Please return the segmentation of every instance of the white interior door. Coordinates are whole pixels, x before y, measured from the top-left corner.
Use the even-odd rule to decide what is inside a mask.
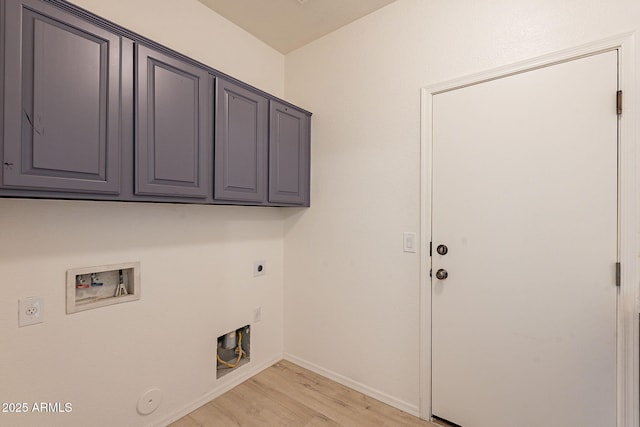
[[[530,427],[549,426],[576,427],[613,427],[616,423],[616,304],[615,265],[617,258],[617,123],[615,103],[618,80],[618,51],[609,51],[437,94],[433,97],[432,286],[432,414],[464,427]],[[447,255],[439,255],[435,249],[440,245],[448,246]],[[439,269],[449,272],[445,280],[435,278]]]

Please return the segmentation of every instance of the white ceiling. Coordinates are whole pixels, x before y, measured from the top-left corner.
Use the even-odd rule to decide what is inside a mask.
[[[395,1],[396,0],[197,0],[284,54],[304,45]]]

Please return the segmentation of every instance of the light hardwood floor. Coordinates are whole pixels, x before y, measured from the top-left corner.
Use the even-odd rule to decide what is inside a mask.
[[[170,425],[170,427],[282,426],[300,427],[325,426],[414,426],[437,427],[436,425],[419,419],[287,361],[281,361],[181,419]]]

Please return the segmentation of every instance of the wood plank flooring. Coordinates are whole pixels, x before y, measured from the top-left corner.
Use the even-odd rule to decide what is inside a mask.
[[[413,426],[436,427],[436,425],[419,419],[399,410],[287,361],[281,361],[195,411],[172,424],[168,427],[284,426],[299,427],[334,426]]]

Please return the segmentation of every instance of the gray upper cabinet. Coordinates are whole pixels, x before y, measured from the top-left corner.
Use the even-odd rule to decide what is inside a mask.
[[[285,204],[309,206],[309,177],[310,167],[309,163],[310,137],[309,116],[299,110],[272,100],[270,104],[269,170],[269,203],[274,204]]]
[[[76,16],[36,0],[12,0],[3,2],[2,25],[4,48],[2,187],[7,188],[107,194],[117,194],[120,190],[120,62],[123,38]]]
[[[251,202],[261,204],[266,202],[267,186],[267,176],[268,100],[259,94],[248,90],[218,77],[217,82],[215,157],[214,199],[221,200]]]
[[[137,63],[136,86],[136,194],[199,198],[205,198],[211,193],[212,141],[210,127],[212,116],[210,112],[210,98],[212,93],[209,74],[207,70],[142,45],[136,45]]]
[[[310,113],[300,109],[99,17],[64,0],[0,0],[0,197],[51,198],[184,203],[277,206],[309,206]]]

